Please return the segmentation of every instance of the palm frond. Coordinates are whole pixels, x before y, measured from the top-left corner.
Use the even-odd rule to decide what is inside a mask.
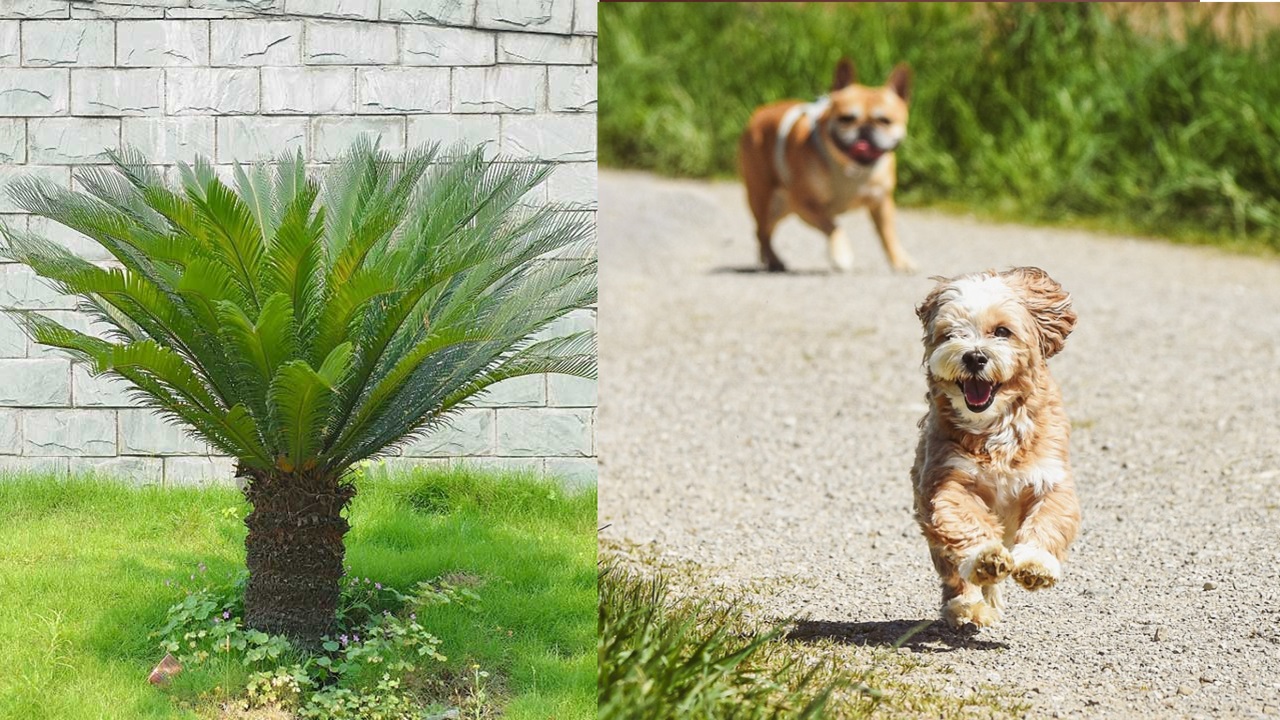
[[[596,354],[590,333],[549,339],[539,337],[557,318],[597,301],[589,216],[554,205],[529,209],[523,200],[549,174],[549,165],[486,159],[481,149],[426,147],[395,156],[362,139],[317,178],[309,177],[301,153],[279,157],[272,165],[237,166],[228,185],[203,158],[178,167],[179,183],[171,185],[136,151],[125,149],[111,155],[112,164],[81,172],[82,193],[35,180],[16,182],[10,192],[22,208],[70,227],[100,242],[119,266],[99,267],[32,233],[4,227],[5,254],[29,266],[58,292],[77,296],[80,310],[108,328],[103,338],[85,335],[37,313],[24,313],[23,326],[36,342],[59,348],[97,372],[127,380],[138,401],[251,468],[280,473],[319,470],[340,477],[352,463],[431,431],[503,379],[550,372],[592,377]]]

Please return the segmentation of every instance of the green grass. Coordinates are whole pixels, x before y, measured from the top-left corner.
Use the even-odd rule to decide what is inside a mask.
[[[233,697],[247,675],[241,668],[214,664],[182,673],[169,691],[155,690],[144,681],[159,655],[152,633],[181,594],[164,580],[192,585],[198,563],[206,563],[209,577],[225,578],[242,568],[245,502],[235,489],[134,489],[107,482],[30,477],[0,479],[0,656],[6,663],[0,678],[0,718],[34,719],[217,717],[216,701]],[[479,613],[444,605],[420,616],[443,641],[441,649],[449,658],[443,676],[464,676],[475,663],[492,673],[504,718],[586,718],[595,716],[592,608],[596,604],[595,492],[566,495],[554,484],[525,477],[458,471],[389,476],[374,468],[363,481],[350,512],[347,559],[354,573],[400,587],[454,572],[481,578]]]
[[[856,61],[862,81],[879,85],[898,60],[908,61],[916,71],[909,136],[899,152],[900,199],[908,204],[966,208],[987,216],[1055,224],[1069,223],[1268,251],[1280,250],[1280,112],[1280,74],[1269,71],[1280,61],[1280,29],[1252,19],[1253,8],[1223,9],[1226,30],[1212,28],[1205,13],[1182,15],[1180,9],[1134,14],[1090,3],[973,5],[960,3],[850,4],[625,3],[600,5],[600,162],[696,178],[735,175],[737,139],[754,106],[784,97],[812,98],[828,90],[835,61],[846,53]]]

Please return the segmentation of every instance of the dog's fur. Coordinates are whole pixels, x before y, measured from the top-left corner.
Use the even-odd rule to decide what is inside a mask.
[[[772,248],[772,234],[779,221],[793,212],[827,236],[829,260],[838,271],[849,271],[853,264],[853,249],[836,223],[836,216],[856,207],[868,207],[891,266],[898,271],[912,271],[916,266],[898,242],[895,221],[896,160],[893,152],[906,135],[911,74],[905,63],[895,67],[884,87],[870,87],[856,84],[854,67],[846,57],[837,66],[831,94],[811,104],[793,100],[775,102],[756,109],[740,139],[740,160],[750,208],[756,222],[760,260],[769,271],[785,271],[784,265]]]
[[[1080,525],[1080,515],[1068,459],[1070,425],[1046,361],[1061,350],[1076,321],[1069,294],[1040,268],[1022,267],[1002,272],[989,271],[940,281],[916,311],[923,325],[929,411],[919,424],[921,434],[912,471],[916,514],[942,582],[942,615],[953,626],[987,626],[999,620],[1002,606],[997,585],[1008,575],[1029,591],[1053,586],[1061,576],[1061,565]]]

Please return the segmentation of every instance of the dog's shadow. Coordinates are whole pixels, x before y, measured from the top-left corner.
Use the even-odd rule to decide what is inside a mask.
[[[771,271],[758,265],[750,266],[718,266],[710,269],[707,274],[756,274],[766,276],[784,277],[789,276],[829,276],[839,274],[834,271],[827,269],[789,269],[785,271]]]
[[[949,652],[960,649],[985,650],[1008,649],[1004,642],[978,639],[977,629],[970,625],[956,631],[940,620],[900,620],[860,622],[810,620],[796,620],[785,637],[786,641],[806,644],[826,640],[844,644],[864,646],[905,647],[915,652],[928,653]]]

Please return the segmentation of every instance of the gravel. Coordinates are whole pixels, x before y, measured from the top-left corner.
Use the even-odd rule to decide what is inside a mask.
[[[1280,261],[1154,241],[985,222],[932,212],[902,211],[899,220],[903,243],[923,269],[917,276],[892,275],[864,215],[843,218],[858,255],[852,275],[828,273],[821,236],[793,219],[783,222],[775,246],[794,272],[784,275],[754,273],[754,235],[740,185],[666,180],[640,174],[600,173],[600,517],[608,539],[654,544],[665,557],[715,567],[726,584],[784,579],[787,590],[754,598],[775,616],[806,615],[811,634],[867,645],[886,644],[918,620],[936,617],[939,594],[924,542],[911,518],[910,467],[925,390],[915,306],[932,285],[927,276],[1027,264],[1042,266],[1073,293],[1080,324],[1052,365],[1073,422],[1073,463],[1085,519],[1059,586],[1034,595],[1007,584],[1005,622],[974,637],[932,626],[907,646],[938,669],[953,668],[956,687],[998,682],[1022,692],[1037,716],[1280,717]]]

